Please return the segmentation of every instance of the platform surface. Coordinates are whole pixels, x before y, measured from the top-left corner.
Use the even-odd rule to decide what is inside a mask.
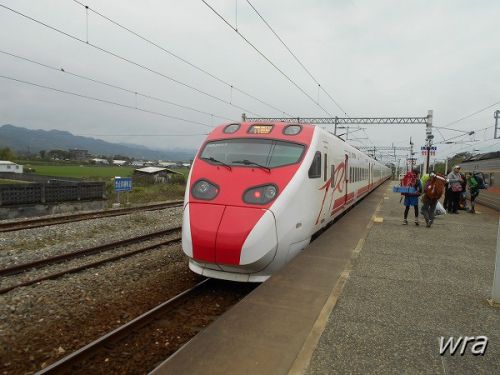
[[[457,215],[438,216],[432,228],[416,227],[413,223],[413,211],[409,211],[409,226],[402,226],[402,208],[399,204],[399,195],[386,191],[387,198],[376,216],[384,220],[373,225],[341,295],[328,321],[311,360],[307,374],[500,374],[500,308],[492,308],[486,301],[491,297],[498,226],[498,212],[485,207],[478,207],[476,216],[462,211]],[[483,356],[473,356],[468,345],[464,355],[439,355],[439,338],[482,335],[489,337],[488,346]]]
[[[173,356],[158,367],[152,374],[428,374],[500,374],[500,309],[489,306],[487,300],[491,294],[498,223],[498,212],[485,207],[478,207],[476,215],[465,213],[437,217],[432,228],[426,228],[423,222],[417,227],[413,223],[411,210],[408,227],[402,225],[403,206],[399,203],[400,194],[392,193],[392,182],[381,186],[336,223],[284,268],[218,319]],[[489,342],[485,356],[472,357],[469,346],[465,356],[439,356],[439,337],[487,335]]]

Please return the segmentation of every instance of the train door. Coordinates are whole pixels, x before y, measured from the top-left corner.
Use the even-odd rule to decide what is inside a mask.
[[[344,204],[348,203],[347,202],[348,196],[347,198],[348,193],[348,189],[350,174],[349,165],[348,161],[349,157],[348,154],[345,154],[345,179],[344,200]]]
[[[323,179],[325,183],[328,181],[328,144],[324,144],[323,147]],[[321,223],[323,223],[327,218],[329,213],[329,209],[325,209],[322,211],[321,218]]]
[[[372,179],[372,175],[371,171],[372,167],[372,163],[369,163],[368,174],[368,189],[371,189]]]

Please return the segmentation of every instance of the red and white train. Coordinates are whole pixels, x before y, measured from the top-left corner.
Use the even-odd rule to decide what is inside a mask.
[[[373,189],[391,176],[391,170],[335,136],[314,125],[279,123],[256,123],[244,122],[219,126],[210,133],[196,156],[189,176],[185,195],[182,234],[182,245],[184,253],[189,257],[189,266],[192,271],[209,277],[246,282],[263,282],[283,266],[309,244],[312,235],[321,229]]]

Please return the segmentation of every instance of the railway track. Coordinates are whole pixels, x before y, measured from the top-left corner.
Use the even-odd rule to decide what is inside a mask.
[[[60,216],[45,218],[38,218],[12,222],[0,222],[0,232],[6,232],[22,230],[67,223],[92,219],[99,218],[119,216],[128,214],[139,211],[148,211],[159,210],[172,207],[178,207],[182,206],[183,202],[182,200],[176,200],[176,201],[133,207],[101,211],[97,211]]]
[[[162,237],[181,232],[181,226],[142,235],[93,247],[78,250],[58,255],[0,269],[0,276],[5,277],[35,270],[67,261],[101,253],[107,251],[136,243],[151,240],[158,237]],[[2,288],[0,290],[0,295],[19,287],[32,285],[42,281],[59,278],[64,275],[81,271],[90,268],[98,266],[105,263],[114,261],[135,255],[158,247],[180,242],[182,238],[179,236],[172,239],[164,240],[125,252],[81,265],[38,277]]]
[[[145,373],[155,367],[157,363],[172,354],[218,316],[241,299],[245,295],[252,290],[254,286],[209,279],[204,279],[193,287],[162,303],[136,318],[104,335],[96,340],[38,372],[37,374],[66,374]],[[206,306],[215,300],[219,301],[218,311],[212,311]],[[158,345],[161,337],[164,344],[166,339],[172,342],[171,346]],[[223,296],[222,301],[215,296]]]

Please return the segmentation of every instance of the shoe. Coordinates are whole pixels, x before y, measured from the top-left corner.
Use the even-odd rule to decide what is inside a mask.
[[[403,225],[408,225],[408,222],[405,218],[403,221]]]
[[[427,228],[430,228],[431,227],[431,223],[429,222],[427,222],[426,225]]]
[[[417,220],[415,220],[415,225],[418,226],[419,226],[419,221]]]
[[[459,214],[459,212],[458,211],[454,211],[451,213],[455,214]]]

